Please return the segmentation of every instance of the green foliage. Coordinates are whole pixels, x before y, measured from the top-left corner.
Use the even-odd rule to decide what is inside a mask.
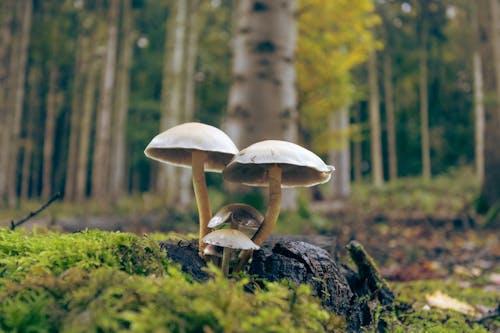
[[[411,177],[401,178],[397,180],[386,184],[382,187],[378,188],[364,184],[354,184],[352,190],[352,205],[356,207],[362,207],[366,211],[381,211],[389,209],[411,212],[435,213],[440,211],[447,212],[459,212],[469,207],[474,201],[478,193],[478,186],[476,178],[471,169],[465,168],[452,170],[448,173],[433,178],[432,182],[427,182],[419,177]]]
[[[69,332],[324,332],[343,327],[344,323],[322,308],[307,286],[293,286],[286,283],[265,283],[262,287],[256,286],[253,294],[244,290],[251,281],[244,277],[237,281],[224,279],[215,267],[208,268],[215,278],[203,283],[193,282],[174,265],[167,262],[156,244],[150,237],[140,238],[131,234],[90,231],[73,234],[59,234],[52,232],[40,232],[10,231],[0,228],[0,300],[0,331],[45,332],[56,331]]]
[[[328,128],[328,118],[332,113],[351,104],[355,93],[351,72],[353,68],[366,60],[368,53],[376,45],[372,30],[380,21],[374,12],[375,7],[373,1],[367,0],[339,0],[335,1],[325,0],[303,0],[299,2],[298,17],[299,35],[297,49],[297,60],[298,92],[300,103],[300,115],[301,125],[309,131],[316,151],[325,152],[333,147],[338,146],[339,138],[344,138],[351,135],[350,131],[339,131],[335,132]]]

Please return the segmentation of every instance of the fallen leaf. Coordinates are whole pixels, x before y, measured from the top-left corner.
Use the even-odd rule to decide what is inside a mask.
[[[490,281],[497,285],[500,285],[500,273],[491,273],[489,277]]]
[[[425,296],[426,300],[430,306],[437,307],[437,308],[453,310],[467,315],[475,316],[479,315],[478,311],[472,306],[464,302],[458,300],[450,296],[445,294],[440,291],[437,291],[432,294],[428,294]]]

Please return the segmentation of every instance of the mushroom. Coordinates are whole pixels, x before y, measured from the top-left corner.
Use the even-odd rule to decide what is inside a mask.
[[[185,167],[192,167],[192,175],[194,192],[199,213],[199,252],[202,256],[204,245],[201,240],[209,231],[208,226],[208,222],[211,216],[211,210],[208,195],[204,171],[221,172],[225,166],[238,151],[231,139],[223,132],[215,127],[197,122],[191,122],[178,125],[163,132],[154,137],[145,149],[145,155],[150,158],[165,163]]]
[[[208,228],[215,228],[225,223],[230,222],[233,229],[237,229],[245,233],[248,237],[252,237],[260,226],[265,217],[257,210],[248,204],[238,203],[234,203],[222,207],[211,219],[208,224]]]
[[[279,215],[281,204],[281,187],[311,186],[327,182],[335,168],[324,163],[317,155],[294,143],[277,140],[266,140],[254,144],[238,152],[223,171],[223,175],[226,180],[233,182],[239,182],[251,186],[269,186],[269,202],[263,223],[257,232],[253,237],[253,241],[260,246],[272,231]],[[240,258],[239,266],[245,264],[251,254],[245,253],[246,258]]]
[[[209,256],[217,257],[218,258],[222,258],[222,248],[218,247],[214,245],[209,244],[204,247],[203,254]]]
[[[253,242],[250,238],[243,233],[235,229],[219,229],[208,234],[203,238],[203,242],[211,245],[223,247],[223,253],[222,260],[221,269],[224,275],[227,276],[229,272],[229,263],[231,255],[232,249],[249,250],[253,250],[261,248]]]

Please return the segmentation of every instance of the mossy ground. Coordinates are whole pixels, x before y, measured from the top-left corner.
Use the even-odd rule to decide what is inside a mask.
[[[7,332],[242,332],[324,332],[343,328],[343,321],[322,308],[307,286],[292,286],[285,283],[267,283],[250,293],[245,291],[245,286],[252,281],[245,277],[229,280],[223,278],[214,267],[210,269],[215,278],[203,283],[194,282],[168,261],[153,238],[118,232],[93,231],[65,234],[36,230],[31,232],[0,229],[0,325],[0,330]]]
[[[423,280],[401,283],[392,283],[391,286],[398,296],[396,302],[411,305],[410,309],[398,310],[396,305],[396,310],[390,313],[386,313],[381,316],[390,332],[447,332],[451,333],[458,332],[497,332],[500,328],[500,318],[490,319],[481,323],[474,322],[475,316],[466,315],[450,309],[440,309],[435,307],[429,306],[426,300],[426,296],[439,291],[468,304],[493,310],[498,306],[500,298],[498,293],[493,293],[479,285],[464,287],[463,285],[464,281],[459,281],[453,278],[446,280]]]

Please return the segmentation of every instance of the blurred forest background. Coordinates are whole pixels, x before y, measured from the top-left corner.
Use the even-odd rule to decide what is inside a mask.
[[[367,198],[380,192],[356,191],[357,183],[379,191],[402,184],[399,179],[411,179],[411,186],[438,184],[443,176],[450,180],[441,186],[475,201],[480,212],[500,210],[500,105],[500,2],[496,0],[293,0],[281,1],[177,0],[1,0],[0,5],[0,205],[5,210],[48,199],[58,191],[75,211],[90,201],[100,207],[115,207],[134,201],[148,207],[157,202],[158,206],[181,210],[193,206],[190,181],[180,170],[176,177],[166,177],[165,167],[145,158],[143,150],[154,135],[177,124],[194,120],[224,129],[241,149],[261,139],[277,138],[297,142],[313,150],[337,169],[333,181],[315,190],[300,193],[301,202],[353,198],[364,192]],[[235,199],[216,199],[224,187],[220,174],[206,174],[215,205]],[[294,192],[288,192],[289,209],[298,204]],[[391,197],[384,204],[393,205],[399,198]],[[466,187],[454,186],[465,181]],[[449,195],[437,192],[438,198]]]

